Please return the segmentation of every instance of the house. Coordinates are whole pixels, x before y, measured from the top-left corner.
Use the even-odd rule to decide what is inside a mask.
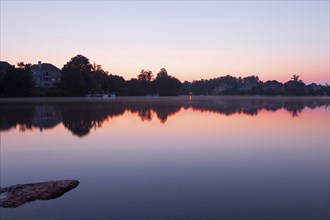
[[[249,83],[244,83],[246,84],[242,84],[239,88],[240,91],[245,92],[250,92],[252,89],[252,85]]]
[[[0,61],[0,73],[5,73],[7,70],[8,69],[13,66],[8,63],[9,62],[4,61]]]
[[[211,94],[222,94],[222,93],[227,91],[233,89],[233,86],[226,83],[220,83],[219,85],[214,88],[211,92]]]
[[[60,69],[59,69],[53,65],[48,63],[42,63],[39,60],[38,64],[35,64],[31,66],[31,70],[34,82],[36,87],[53,88],[58,86],[61,82],[61,74]]]

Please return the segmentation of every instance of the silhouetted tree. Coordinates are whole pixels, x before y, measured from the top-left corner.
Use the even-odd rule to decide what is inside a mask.
[[[95,63],[91,64],[88,58],[80,55],[71,58],[62,68],[62,83],[61,88],[34,88],[33,80],[30,71],[30,66],[21,62],[17,63],[17,68],[11,67],[7,62],[0,62],[0,68],[5,67],[6,71],[0,69],[0,92],[0,96],[27,96],[31,95],[42,96],[60,96],[75,95],[82,96],[88,93],[115,93],[118,95],[124,95],[143,96],[147,94],[157,93],[162,96],[169,95],[218,95],[255,94],[280,95],[330,95],[330,89],[329,85],[318,85],[314,83],[307,86],[301,79],[299,75],[294,74],[291,79],[283,85],[275,80],[270,80],[265,83],[259,80],[258,76],[248,76],[243,78],[239,77],[238,78],[228,75],[216,78],[196,80],[191,83],[186,81],[182,84],[177,78],[169,75],[165,68],[161,68],[154,80],[152,71],[143,69],[137,77],[127,81],[122,76],[113,75],[102,69],[102,66]]]
[[[198,81],[193,81],[191,87],[191,91],[193,95],[203,95],[208,94],[209,90],[207,86],[207,83],[203,80],[196,80]]]
[[[191,95],[191,83],[187,81],[184,81],[181,86],[181,88],[179,92],[179,95]]]
[[[127,83],[128,87],[128,95],[135,96],[143,96],[147,94],[146,87],[145,83],[146,81],[139,80],[135,78],[133,78]]]
[[[251,75],[253,76],[244,77],[242,80],[242,84],[248,86],[248,87],[250,90],[245,91],[245,93],[250,94],[262,94],[263,87],[263,83],[260,81],[259,80],[258,76]]]
[[[127,93],[127,83],[123,77],[117,75],[113,75],[111,74],[107,76],[107,83],[106,81],[107,87],[107,91],[114,93],[116,93],[116,95],[126,95]]]
[[[107,83],[106,85],[107,72],[102,69],[101,65],[99,65],[94,62],[91,69],[90,78],[90,85],[89,92],[96,93],[100,93],[107,92],[108,88]]]
[[[220,94],[234,94],[238,93],[238,89],[242,81],[242,79],[241,78],[237,79],[238,78],[229,75],[225,75],[227,76],[207,80],[201,79],[203,80],[193,81],[193,82],[191,86],[191,90],[194,95],[206,95],[215,94],[213,95]]]
[[[158,78],[165,77],[169,76],[168,75],[168,74],[165,68],[161,68],[157,75]]]
[[[158,72],[156,79],[151,83],[153,83],[154,91],[160,95],[163,96],[173,96],[177,95],[181,87],[181,82],[176,78],[168,75],[167,71],[163,68],[162,68],[159,73]]]
[[[152,71],[146,70],[141,70],[140,74],[138,76],[138,83],[140,88],[140,93],[146,95],[144,94],[148,94],[152,93],[152,89],[151,82],[153,78],[153,74]]]
[[[244,77],[243,79],[243,83],[247,83],[253,85],[257,84],[259,83],[259,79],[258,76],[251,75],[253,76]]]
[[[91,90],[92,82],[90,75],[92,72],[92,66],[89,61],[89,59],[81,55],[77,55],[64,65],[62,69],[62,85],[63,89],[67,90],[77,95],[84,95]]]
[[[3,70],[0,66],[0,96],[4,95],[3,84],[3,79],[5,75],[6,71],[7,70]]]
[[[299,77],[301,76],[298,75],[293,75],[291,79],[294,81],[299,81]]]
[[[281,83],[275,80],[270,80],[266,82],[263,85],[263,93],[269,95],[274,95],[283,94],[284,92],[284,85]]]
[[[285,83],[284,86],[285,90],[289,96],[290,95],[301,96],[306,94],[306,87],[305,83],[301,80],[299,80],[299,76],[295,75],[294,75],[291,80]]]
[[[152,71],[148,70],[141,70],[140,74],[138,76],[138,80],[144,81],[151,82],[153,78],[153,74]]]
[[[18,63],[18,68],[12,67],[8,68],[6,72],[1,76],[2,80],[1,81],[1,91],[4,96],[10,96],[14,97],[21,96],[29,96],[32,91],[34,87],[34,82],[32,78],[31,68],[31,64],[24,64],[23,62],[19,62],[21,63]]]

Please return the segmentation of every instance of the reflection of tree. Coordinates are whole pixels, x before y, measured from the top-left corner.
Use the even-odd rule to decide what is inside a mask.
[[[133,113],[137,113],[137,114],[141,119],[143,121],[151,121],[153,117],[153,114],[150,105],[149,105],[146,103],[140,103],[140,106],[139,104],[131,103],[126,103],[125,105],[127,109],[128,110]]]
[[[69,130],[75,135],[82,137],[88,134],[92,128],[101,127],[104,121],[109,117],[117,116],[123,114],[125,110],[125,107],[121,105],[108,105],[104,103],[90,103],[80,103],[66,104],[61,107],[63,120],[62,121],[65,127]]]
[[[61,113],[54,105],[48,104],[24,103],[25,104],[19,103],[12,103],[8,104],[3,104],[0,108],[0,130],[7,130],[13,127],[18,126],[20,131],[30,130],[34,128],[38,128],[41,130],[45,129],[49,129],[55,126],[61,122]]]
[[[180,111],[181,107],[180,105],[176,105],[171,104],[173,105],[157,105],[153,107],[153,108],[156,113],[157,117],[161,122],[161,123],[165,123],[166,122],[168,117],[175,114]]]
[[[241,114],[241,113],[253,116],[253,115],[257,115],[260,110],[272,111],[276,111],[283,108],[291,113],[293,117],[297,117],[302,110],[307,107],[312,109],[323,106],[328,107],[330,104],[330,99],[305,99],[293,98],[293,99],[282,97],[284,98],[261,98],[235,97],[223,97],[225,98],[203,99],[199,99],[190,103],[190,107],[194,110],[199,111],[206,111],[224,114],[228,116],[234,114]]]
[[[181,108],[183,103],[181,102],[175,102],[169,101],[171,102],[164,100],[165,101],[157,100],[152,100],[154,101],[140,102],[134,102],[126,103],[126,107],[132,112],[135,113],[137,112],[142,121],[151,121],[152,119],[152,112],[155,112],[156,115],[159,120],[163,123],[165,123],[168,117],[177,113]]]
[[[297,102],[296,100],[296,102],[292,102],[284,103],[284,106],[283,106],[286,110],[290,112],[293,118],[298,117],[301,112],[302,112],[305,107],[306,105],[307,107],[306,103]],[[308,105],[311,106],[313,105]]]
[[[62,121],[65,127],[75,135],[81,137],[89,134],[90,130],[94,128],[101,127],[104,121],[122,115],[127,110],[138,115],[142,121],[152,121],[154,113],[161,123],[165,123],[169,117],[176,114],[182,109],[191,109],[195,111],[206,112],[212,112],[229,116],[235,114],[257,115],[260,110],[273,111],[284,109],[290,112],[293,118],[299,116],[303,109],[307,107],[312,109],[323,106],[326,107],[330,106],[330,99],[322,99],[280,98],[276,98],[220,97],[193,97],[192,99],[182,98],[161,99],[143,99],[135,98],[122,101],[119,99],[109,101],[60,102],[53,103],[49,102],[43,103],[1,103],[0,108],[0,130],[6,130],[17,127],[23,131],[34,128],[43,129],[49,129],[57,125]]]
[[[17,103],[12,103],[8,104],[1,104],[0,107],[0,130],[8,130],[11,128],[18,126],[21,131],[24,131],[28,129],[32,129],[33,125],[33,120],[35,109],[35,105],[31,104],[21,105]]]
[[[97,126],[101,126],[103,119],[104,121],[104,115],[103,117],[102,113],[95,115],[93,111],[89,111],[88,106],[79,106],[79,109],[75,109],[74,105],[72,108],[66,108],[62,111],[62,115],[63,119],[62,121],[64,126],[74,134],[80,137],[87,135],[92,128]]]
[[[138,110],[138,115],[141,119],[143,121],[151,121],[153,116],[151,109],[150,108],[148,109],[144,109]]]
[[[259,101],[249,101],[234,99],[227,99],[215,100],[209,99],[211,100],[206,100],[203,102],[199,102],[199,101],[191,103],[191,107],[193,110],[202,111],[206,111],[218,113],[227,115],[228,116],[235,114],[241,114],[253,115],[257,115],[259,110],[261,109],[261,106]]]
[[[299,109],[295,110],[297,109],[293,110],[290,111],[293,118],[298,117],[299,113],[300,114],[302,110],[297,110]]]

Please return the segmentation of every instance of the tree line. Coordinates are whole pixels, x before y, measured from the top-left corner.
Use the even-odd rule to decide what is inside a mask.
[[[204,79],[191,82],[186,81],[182,83],[178,79],[173,76],[169,75],[165,68],[162,68],[155,76],[151,70],[141,70],[140,74],[130,80],[126,80],[121,76],[110,74],[102,69],[100,65],[91,64],[88,58],[81,55],[77,55],[68,61],[61,70],[62,77],[60,86],[56,88],[36,88],[33,79],[31,72],[31,64],[18,63],[17,67],[13,66],[4,71],[0,69],[0,96],[5,97],[62,96],[84,96],[88,94],[107,93],[114,93],[118,96],[135,96],[156,95],[165,96],[188,95],[293,95],[297,96],[310,95],[330,95],[330,88],[328,84],[324,85],[319,85],[315,83],[307,85],[301,80],[299,75],[294,75],[290,80],[283,84],[275,80],[271,80],[264,82],[260,81],[258,76],[250,76],[242,78],[229,75],[212,79],[204,80]]]
[[[226,75],[226,76],[205,80],[204,79],[195,81],[191,83],[186,81],[182,84],[182,88],[181,91],[183,95],[188,93],[196,95],[278,95],[301,96],[330,96],[330,87],[328,84],[324,85],[313,83],[307,85],[301,80],[299,75],[293,75],[291,79],[283,84],[275,80],[269,80],[265,82],[260,81],[258,77],[254,75],[242,78]]]

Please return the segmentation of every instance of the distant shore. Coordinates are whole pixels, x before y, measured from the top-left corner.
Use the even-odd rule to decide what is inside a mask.
[[[7,97],[0,97],[0,103],[21,102],[83,102],[105,102],[128,101],[156,101],[167,100],[171,101],[171,100],[194,99],[234,99],[244,99],[275,100],[273,99],[289,100],[298,99],[296,100],[307,99],[329,99],[330,101],[330,96],[269,96],[239,95],[229,95],[223,96],[207,95],[193,96],[184,95],[180,96],[166,96],[158,97],[136,96],[123,96],[107,98],[97,97],[16,97],[18,98],[11,97],[5,98]]]

